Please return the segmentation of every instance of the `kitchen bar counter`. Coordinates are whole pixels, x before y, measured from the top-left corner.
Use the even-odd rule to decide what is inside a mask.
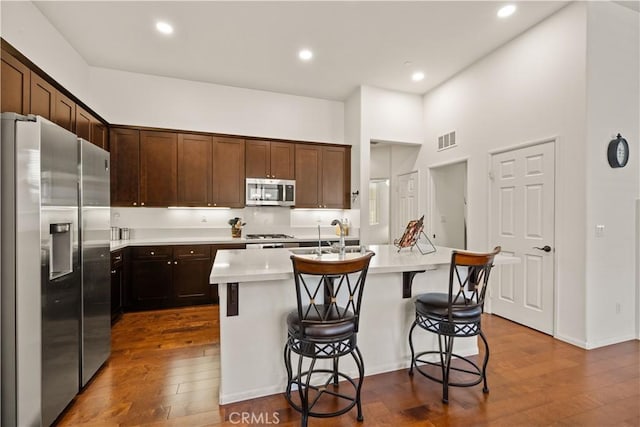
[[[289,249],[271,249],[251,252],[251,256],[247,256],[247,250],[219,250],[211,272],[210,282],[219,284],[220,306],[220,362],[221,368],[220,403],[224,404],[282,392],[286,382],[286,374],[282,357],[282,353],[286,338],[286,315],[297,306]],[[422,256],[418,250],[403,249],[400,253],[391,245],[372,245],[367,248],[376,253],[371,262],[364,292],[358,343],[364,358],[367,376],[408,367],[410,358],[408,332],[414,317],[414,305],[412,296],[427,292],[447,292],[451,248],[438,247],[435,253]],[[456,340],[456,352],[462,355],[478,354],[477,341],[474,337]],[[429,349],[438,348],[435,334],[416,334],[416,348]],[[518,258],[498,255],[495,264],[510,264],[520,262]],[[357,376],[355,369],[350,373]]]

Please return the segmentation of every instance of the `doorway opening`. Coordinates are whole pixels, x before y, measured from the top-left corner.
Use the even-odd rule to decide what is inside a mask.
[[[467,160],[430,168],[431,184],[431,204],[430,236],[435,245],[461,249],[467,249]]]

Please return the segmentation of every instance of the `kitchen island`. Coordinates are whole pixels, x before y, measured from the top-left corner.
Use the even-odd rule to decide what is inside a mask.
[[[283,361],[283,350],[287,335],[285,318],[297,305],[290,257],[295,249],[252,250],[221,250],[217,255],[210,276],[210,284],[219,284],[220,309],[220,404],[224,404],[282,392],[286,383],[286,373]],[[451,248],[437,247],[434,253],[423,255],[417,250],[404,249],[400,252],[392,245],[373,245],[366,248],[377,254],[371,259],[363,299],[358,344],[364,359],[366,376],[408,367],[410,360],[408,333],[414,318],[414,305],[412,297],[423,292],[447,292]],[[477,340],[473,337],[455,340],[455,352],[462,355],[478,354]],[[437,337],[432,334],[416,334],[416,348],[437,349]],[[498,254],[494,264],[518,263],[520,259]],[[336,254],[325,254],[324,258],[336,258]]]

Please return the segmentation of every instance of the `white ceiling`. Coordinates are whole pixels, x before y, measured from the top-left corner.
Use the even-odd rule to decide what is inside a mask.
[[[541,1],[515,2],[519,8],[511,18],[498,19],[495,12],[507,2],[477,1],[379,1],[369,2],[309,1],[287,2],[201,1],[197,2],[141,1],[44,1],[35,3],[39,9],[90,65],[127,71],[343,101],[361,84],[421,95],[559,9],[568,2]],[[175,33],[164,37],[155,30],[155,20],[164,20],[174,25]],[[296,56],[301,47],[313,49],[314,57],[310,63],[302,63]],[[417,84],[409,77],[416,70],[425,71],[426,78]]]

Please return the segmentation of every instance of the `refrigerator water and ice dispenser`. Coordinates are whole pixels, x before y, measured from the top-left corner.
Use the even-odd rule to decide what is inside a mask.
[[[73,240],[71,223],[52,223],[49,228],[50,235],[49,254],[49,280],[56,279],[72,272],[73,270]]]

